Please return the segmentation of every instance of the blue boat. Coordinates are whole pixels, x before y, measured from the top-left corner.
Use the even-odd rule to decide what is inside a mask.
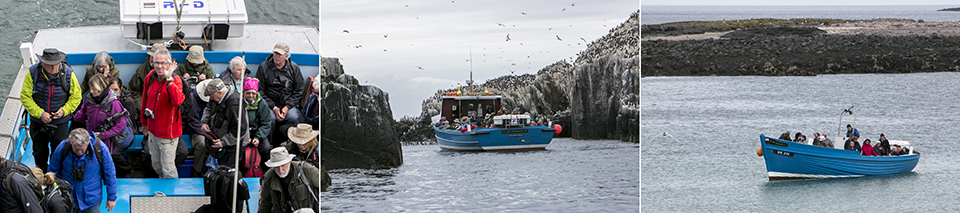
[[[883,175],[910,172],[917,164],[921,154],[911,151],[908,155],[892,156],[863,156],[857,151],[832,148],[793,142],[767,137],[760,134],[761,147],[768,174],[769,180],[825,178],[856,177],[868,175]]]
[[[502,115],[493,117],[493,127],[487,128],[464,128],[457,130],[434,127],[436,138],[441,149],[453,151],[514,151],[543,150],[551,142],[556,129],[545,126],[529,126],[531,119],[530,115],[515,114],[513,115]],[[435,116],[434,121],[438,122],[442,120],[467,123],[456,118],[472,114],[483,115],[491,109],[495,110],[500,108],[501,96],[494,96],[490,93],[470,93],[463,95],[456,93],[449,93],[441,98],[442,111],[440,115]]]

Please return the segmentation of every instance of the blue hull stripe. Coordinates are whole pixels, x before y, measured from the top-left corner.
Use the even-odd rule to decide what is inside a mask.
[[[861,156],[859,152],[839,149],[822,147],[792,142],[766,137],[761,134],[761,145],[768,174],[772,172],[802,175],[825,176],[846,176],[879,175],[893,174],[912,171],[918,163],[920,155],[914,154],[899,156]]]

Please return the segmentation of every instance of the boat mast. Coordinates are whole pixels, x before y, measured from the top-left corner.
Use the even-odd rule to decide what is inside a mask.
[[[473,63],[472,56],[472,46],[470,46],[470,60],[469,58],[470,66],[470,79],[467,81],[466,82],[468,87],[473,85],[472,84],[474,83],[473,78],[472,61]]]

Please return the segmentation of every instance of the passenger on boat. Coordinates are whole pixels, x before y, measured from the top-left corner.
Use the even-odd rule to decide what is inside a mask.
[[[114,60],[106,51],[102,51],[97,53],[94,59],[92,64],[86,68],[86,73],[83,80],[80,85],[82,94],[85,94],[89,92],[89,88],[88,84],[91,77],[96,74],[101,74],[108,79],[115,77],[119,77],[119,70],[115,66]]]
[[[826,137],[825,133],[821,133],[823,134],[819,137],[821,137],[821,141],[822,141],[825,147],[835,148],[834,144],[833,143],[830,139]]]
[[[302,107],[301,113],[300,117],[301,119],[300,123],[307,123],[313,125],[314,130],[319,130],[319,122],[320,118],[319,109],[319,93],[321,85],[318,74],[317,78],[309,78],[312,80],[310,85],[312,85],[307,91],[304,95],[305,101],[301,103]]]
[[[246,146],[250,139],[249,131],[241,131],[239,138],[237,135],[237,129],[249,130],[247,113],[240,113],[239,108],[245,106],[238,93],[234,92],[219,79],[215,78],[206,83],[202,96],[209,96],[209,102],[205,108],[201,120],[201,131],[212,134],[213,138],[209,138],[206,143],[209,153],[208,161],[215,159],[217,164],[234,168],[236,161],[243,161],[243,154],[238,160],[234,153],[237,152],[239,147]],[[245,174],[247,170],[240,168],[240,174]]]
[[[159,49],[153,57],[153,65],[156,69],[149,71],[153,75],[148,74],[150,84],[144,85],[144,93],[141,99],[142,107],[141,123],[147,131],[145,137],[149,137],[148,142],[145,146],[150,154],[152,167],[157,174],[161,174],[163,178],[178,178],[177,164],[175,164],[177,149],[182,133],[182,117],[178,106],[184,103],[185,97],[182,91],[183,81],[173,73],[177,66],[176,60],[172,59],[169,51],[165,49]]]
[[[74,212],[86,213],[99,211],[103,196],[103,189],[107,190],[107,198],[106,207],[109,212],[115,207],[117,198],[117,182],[114,164],[108,152],[100,152],[100,156],[95,156],[97,152],[93,150],[93,146],[99,146],[99,150],[107,150],[107,146],[84,128],[78,128],[70,131],[70,137],[58,146],[53,153],[49,172],[55,173],[56,177],[64,179],[72,185],[75,204]],[[68,151],[72,153],[61,154]]]
[[[153,59],[156,53],[157,52],[162,49],[165,50],[167,49],[163,44],[159,43],[154,43],[150,49],[147,53],[148,55],[146,58],[144,63],[139,66],[131,78],[128,82],[129,91],[133,94],[133,98],[137,103],[137,105],[141,111],[142,109],[142,95],[146,79],[149,72],[154,69],[153,63]]]
[[[236,55],[229,63],[228,67],[217,76],[226,84],[236,91],[240,92],[244,91],[244,81],[240,79],[242,73],[245,78],[251,78],[254,76],[250,76],[251,70],[247,69],[244,61],[242,57]]]
[[[801,143],[805,143],[806,141],[806,137],[799,132],[797,132],[793,141],[794,142]]]
[[[182,120],[185,122],[183,134],[189,134],[194,150],[193,172],[192,177],[200,177],[205,171],[204,166],[207,159],[206,139],[203,135],[201,119],[205,108],[209,100],[209,96],[201,96],[199,95],[210,81],[200,81],[197,85],[193,92],[191,92],[187,98],[192,100],[192,105],[189,111],[189,116]]]
[[[297,105],[301,98],[303,91],[300,90],[304,84],[300,69],[296,63],[289,59],[290,55],[290,48],[285,42],[280,42],[275,45],[272,54],[265,59],[260,65],[256,74],[256,78],[259,79],[259,87],[265,100],[274,113],[276,119],[273,145],[276,146],[281,142],[287,141],[287,128],[296,125],[299,121],[300,114]]]
[[[16,212],[43,213],[40,203],[40,199],[35,192],[35,187],[31,181],[36,178],[31,174],[22,172],[18,172],[16,168],[25,169],[27,166],[15,161],[0,158],[0,171],[4,171],[0,175],[0,212]]]
[[[43,190],[44,197],[40,200],[40,204],[43,210],[48,213],[72,213],[74,206],[72,187],[69,182],[55,177],[55,173],[50,172],[45,173],[37,167],[29,167],[39,182]]]
[[[303,163],[293,160],[294,155],[288,153],[286,148],[281,147],[271,149],[269,161],[265,164],[270,167],[261,179],[261,188],[259,198],[259,205],[258,212],[289,212],[295,209],[310,208],[315,211],[319,210],[319,198],[318,194],[320,190],[320,173],[318,168],[308,163]]]
[[[123,106],[128,112],[128,116],[129,120],[132,124],[133,129],[131,130],[135,134],[141,134],[139,130],[141,126],[139,118],[140,113],[139,106],[133,98],[131,92],[127,88],[123,86],[123,82],[117,75],[109,79],[109,88],[114,92],[119,95],[118,98]]]
[[[863,156],[877,156],[877,155],[873,146],[871,146],[870,141],[871,143],[870,139],[865,139],[862,149],[863,150],[862,153]]]
[[[94,130],[97,137],[105,143],[116,167],[116,171],[119,177],[125,177],[132,172],[132,168],[123,155],[125,149],[120,148],[118,143],[113,143],[111,139],[124,132],[127,125],[127,119],[126,115],[121,115],[120,118],[111,123],[107,123],[107,118],[124,112],[125,109],[118,98],[118,94],[107,88],[107,81],[104,75],[97,73],[89,79],[89,88],[90,92],[84,97],[84,103],[76,113],[73,118],[74,121],[81,121],[86,124],[85,129]],[[109,128],[105,131],[101,132],[95,132],[104,128]]]
[[[813,141],[812,145],[817,146],[825,147],[825,146],[822,140],[821,141],[820,133],[815,133],[813,136]]]
[[[857,142],[858,137],[852,137],[854,138],[850,138],[845,142],[844,149],[847,150],[855,150],[859,152],[861,152],[861,147],[858,141]]]
[[[269,152],[273,147],[269,139],[269,135],[272,131],[274,120],[273,115],[265,101],[263,101],[258,91],[258,80],[254,78],[249,78],[245,80],[242,88],[246,105],[246,109],[249,124],[250,140],[250,146],[257,147],[261,156],[269,156]],[[266,169],[266,167],[263,160],[261,163],[261,168]]]
[[[788,131],[782,134],[781,135],[778,139],[788,141],[792,141],[790,137],[790,132]]]
[[[203,47],[195,45],[188,48],[189,52],[186,58],[187,63],[185,63],[177,67],[175,73],[180,76],[183,76],[184,79],[196,78],[197,81],[191,83],[195,86],[196,82],[202,81],[213,77],[214,73],[212,68],[209,63],[204,57],[203,51],[204,51]]]
[[[860,135],[857,129],[853,128],[849,123],[847,126],[847,134],[846,134],[848,138],[855,137],[853,136],[860,137]]]
[[[878,141],[878,145],[877,146],[881,149],[879,153],[877,154],[884,156],[889,156],[891,153],[891,148],[889,142],[885,137],[884,134],[880,134]]]
[[[319,135],[319,131],[313,130],[310,124],[301,123],[295,127],[291,127],[288,131],[288,136],[293,143],[288,143],[286,147],[289,153],[295,155],[295,160],[304,161],[319,167],[319,146],[317,146]]]
[[[56,147],[67,137],[69,120],[77,109],[82,99],[81,87],[72,69],[65,63],[66,54],[54,48],[46,48],[40,58],[40,62],[31,66],[24,79],[20,94],[20,101],[26,111],[31,115],[30,136],[33,142],[33,153],[36,165],[46,171],[48,166],[47,162],[49,158],[50,147]]]

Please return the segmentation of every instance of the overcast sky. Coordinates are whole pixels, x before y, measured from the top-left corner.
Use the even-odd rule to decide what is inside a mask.
[[[575,59],[577,53],[585,48],[585,44],[598,39],[628,18],[640,6],[637,0],[618,0],[562,1],[550,0],[528,1],[504,0],[478,1],[454,0],[419,0],[397,1],[372,0],[342,1],[322,0],[321,5],[321,54],[325,57],[340,57],[345,72],[356,77],[363,84],[374,85],[389,93],[394,117],[419,116],[422,102],[433,95],[439,89],[453,88],[469,78],[471,67],[470,59],[472,46],[472,67],[474,80],[479,83],[504,75],[534,74],[540,69],[557,61]],[[510,41],[506,40],[509,33]]]
[[[960,2],[953,0],[954,1],[942,0],[838,0],[816,0],[794,1],[781,1],[759,0],[725,0],[721,1],[713,0],[641,0],[641,5],[956,5]]]

